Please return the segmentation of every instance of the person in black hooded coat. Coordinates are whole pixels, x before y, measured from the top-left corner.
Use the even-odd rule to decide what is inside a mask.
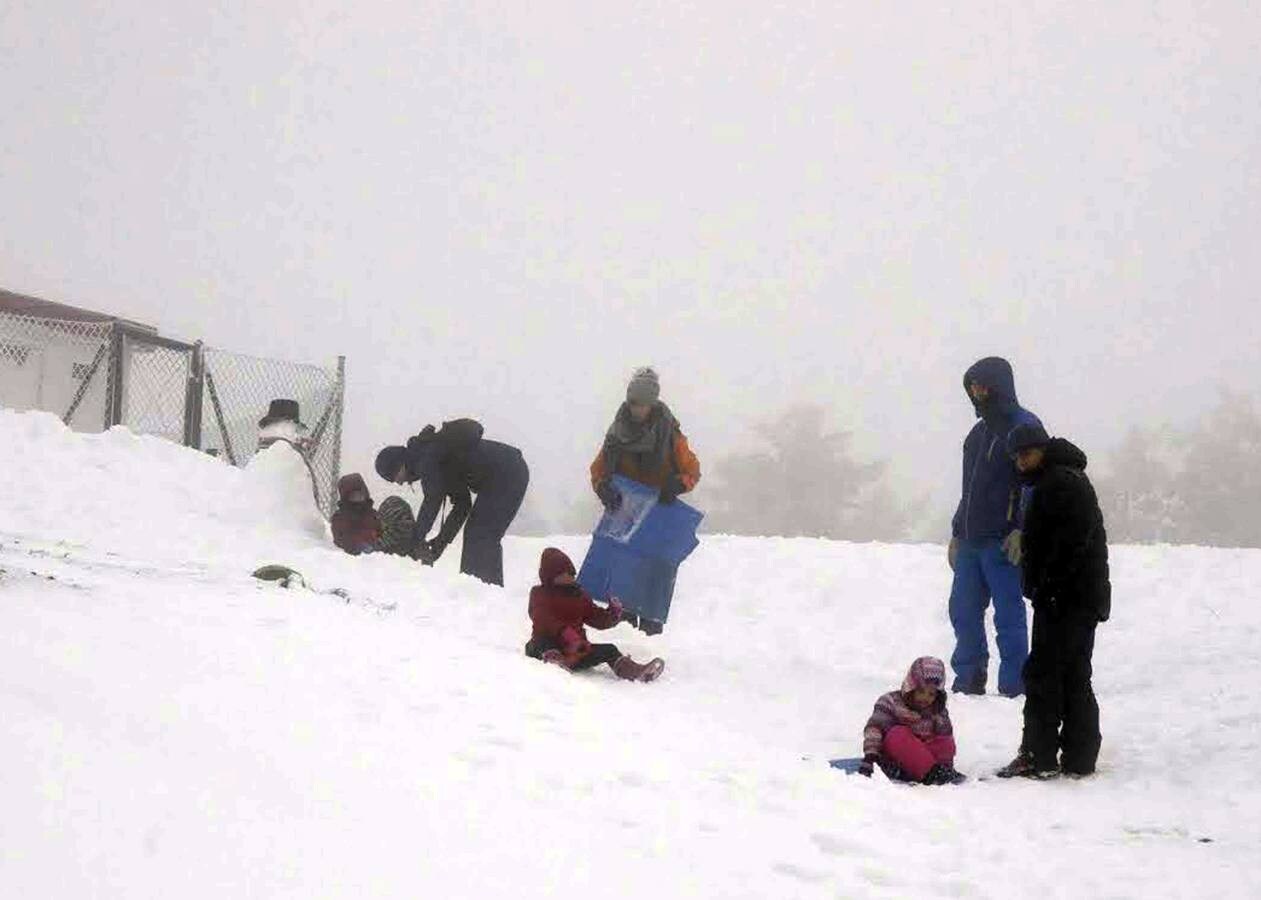
[[[408,440],[406,446],[387,446],[377,455],[376,470],[383,479],[402,485],[420,481],[424,498],[416,514],[413,556],[430,565],[438,559],[463,526],[464,538],[460,571],[495,585],[503,586],[503,559],[502,540],[521,505],[529,482],[529,471],[519,448],[484,438],[481,424],[468,418],[445,422],[440,430],[429,426]],[[434,540],[426,539],[443,505],[448,498],[453,506]],[[478,496],[474,503],[470,491]]]
[[[1034,609],[1031,652],[1024,669],[1025,690],[1024,729],[1019,755],[1000,775],[1045,777],[1060,771],[1074,776],[1093,773],[1101,743],[1098,706],[1092,687],[1092,659],[1096,626],[1110,617],[1111,597],[1106,530],[1094,489],[1086,475],[1087,456],[1067,439],[1050,439],[1040,425],[1028,424],[1014,428],[1007,444],[1023,480],[1034,488],[1024,520],[1022,586]]]

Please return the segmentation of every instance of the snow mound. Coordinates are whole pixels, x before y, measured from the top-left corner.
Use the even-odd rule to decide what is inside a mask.
[[[5,897],[598,897],[811,898],[854,897],[1253,897],[1261,849],[1261,715],[1247,676],[1261,667],[1261,551],[1125,546],[1114,551],[1114,620],[1101,627],[1094,661],[1105,741],[1096,778],[1040,784],[976,780],[956,788],[915,789],[833,772],[826,758],[856,754],[875,697],[897,685],[914,656],[949,656],[952,640],[945,610],[950,577],[942,547],[708,536],[680,571],[670,626],[653,640],[624,626],[592,636],[636,657],[665,656],[668,669],[653,686],[619,682],[603,669],[576,677],[524,657],[526,595],[547,543],[581,559],[586,538],[507,541],[504,591],[455,574],[456,546],[432,569],[396,557],[348,557],[329,546],[299,460],[283,446],[260,455],[245,472],[172,444],[128,434],[74,435],[49,415],[0,413],[0,881]],[[962,771],[981,775],[1010,760],[1020,736],[1021,703],[994,696],[950,698]],[[317,590],[287,590],[249,578],[258,562],[294,564]]]
[[[77,434],[49,413],[0,410],[0,494],[6,498],[0,509],[0,532],[95,546],[100,549],[130,552],[141,549],[152,559],[186,559],[250,555],[248,548],[265,546],[288,550],[325,543],[327,529],[314,501],[309,472],[299,455],[286,444],[277,444],[256,455],[243,470],[204,454],[155,437],[136,435],[120,426],[101,434]]]

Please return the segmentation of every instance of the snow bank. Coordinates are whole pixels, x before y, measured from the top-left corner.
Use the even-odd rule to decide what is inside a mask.
[[[118,427],[101,434],[78,434],[47,413],[0,410],[0,494],[6,498],[0,509],[0,532],[41,536],[118,551],[142,551],[155,560],[250,556],[250,547],[300,548],[325,543],[326,527],[314,501],[308,470],[299,456],[288,446],[280,443],[256,455],[245,469],[237,469],[205,454]]]
[[[47,417],[0,412],[0,793],[0,882],[6,896],[249,897],[703,897],[708,898],[1253,896],[1261,857],[1261,712],[1248,679],[1261,662],[1261,552],[1155,547],[1115,551],[1115,619],[1101,628],[1095,662],[1105,744],[1096,778],[1041,784],[976,781],[957,788],[920,789],[835,774],[823,760],[855,753],[874,697],[897,684],[914,655],[950,653],[944,548],[710,537],[681,569],[670,628],[654,640],[622,627],[604,635],[635,656],[665,655],[667,674],[653,686],[621,683],[602,671],[575,677],[523,658],[525,596],[545,540],[509,541],[504,591],[455,575],[455,547],[434,570],[393,558],[351,558],[327,548],[285,457],[266,455],[246,473],[177,447],[116,432],[96,437],[73,436]],[[1020,736],[1020,703],[994,697],[951,699],[963,770],[981,774],[1008,761]],[[321,588],[345,587],[351,599],[261,585],[247,576],[254,561],[291,562]],[[584,538],[551,540],[581,558]]]

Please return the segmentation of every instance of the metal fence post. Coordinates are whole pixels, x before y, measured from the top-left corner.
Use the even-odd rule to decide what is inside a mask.
[[[185,446],[201,450],[203,400],[205,373],[203,344],[199,339],[193,346],[190,358],[185,405],[184,442]]]
[[[340,463],[342,439],[345,385],[345,356],[339,354],[337,364],[337,379],[335,388],[334,439],[331,462],[330,499],[330,510],[338,495],[338,482],[340,478]]]
[[[124,381],[125,375],[124,357],[125,347],[125,335],[123,327],[115,322],[110,339],[110,400],[107,406],[106,428],[122,424],[125,387]]]
[[[215,415],[215,420],[219,429],[221,441],[223,445],[222,449],[230,465],[238,466],[238,461],[235,455],[229,430],[225,418],[212,372],[207,368],[205,372],[205,383],[210,395],[212,409]]]

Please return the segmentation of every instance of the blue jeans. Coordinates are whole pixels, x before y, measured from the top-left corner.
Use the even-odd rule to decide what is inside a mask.
[[[983,693],[986,688],[989,654],[985,625],[985,611],[993,598],[996,639],[1000,656],[998,687],[1001,694],[1016,697],[1024,692],[1022,668],[1028,655],[1027,615],[1022,593],[1020,569],[1009,563],[999,538],[988,539],[960,540],[957,555],[949,604],[949,612],[956,639],[951,665],[955,673],[952,690],[970,693]]]

